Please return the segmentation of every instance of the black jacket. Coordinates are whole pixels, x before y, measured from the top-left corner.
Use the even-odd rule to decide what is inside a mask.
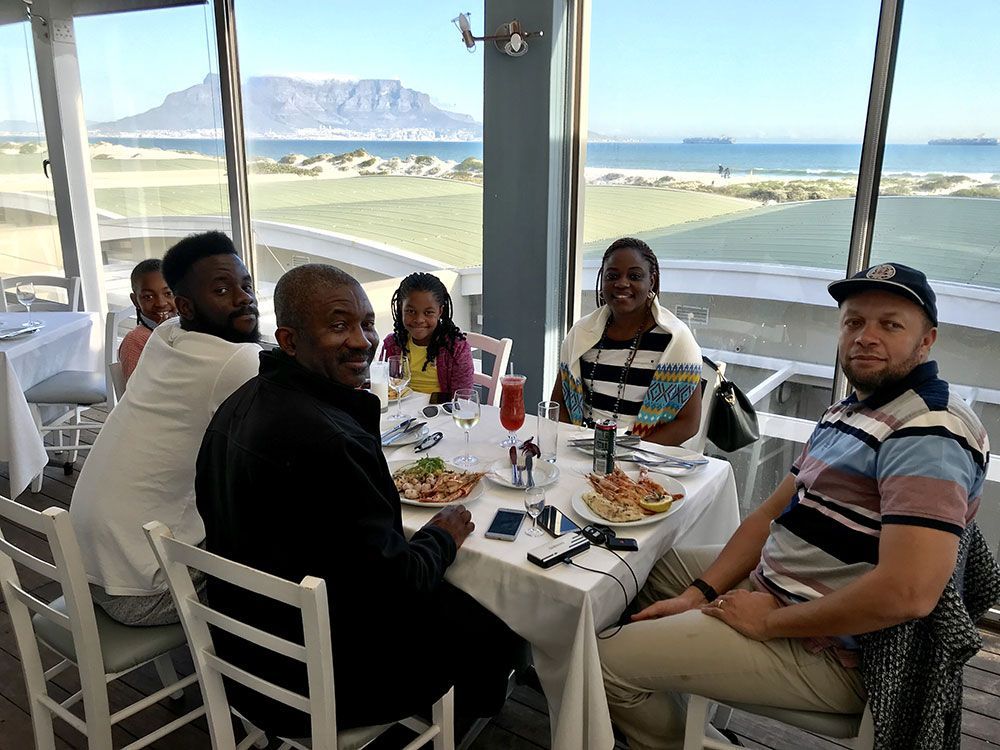
[[[408,666],[416,653],[434,654],[433,641],[448,636],[438,599],[445,570],[456,555],[454,540],[436,526],[418,531],[409,542],[403,535],[399,498],[380,447],[378,398],[366,392],[350,389],[304,369],[292,358],[278,351],[261,353],[260,373],[223,402],[209,425],[197,461],[196,491],[198,508],[206,526],[206,548],[225,557],[296,582],[308,574],[325,579],[329,598],[333,642],[338,726],[345,727],[387,721],[423,708],[447,688],[447,679],[432,668]],[[285,606],[271,603],[211,579],[207,596],[214,607],[301,644],[301,619]],[[305,670],[287,658],[269,655],[245,641],[216,633],[218,653],[238,664],[252,665],[276,682],[305,693]],[[251,720],[284,735],[307,736],[309,726],[300,712],[276,709],[276,703],[230,686],[230,701]]]

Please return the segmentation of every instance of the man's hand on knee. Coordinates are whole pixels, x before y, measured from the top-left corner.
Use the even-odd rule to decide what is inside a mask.
[[[697,589],[689,588],[678,596],[658,601],[647,607],[631,617],[631,621],[636,622],[646,620],[651,620],[681,613],[696,608],[705,603],[704,595]]]
[[[767,626],[767,620],[770,613],[779,609],[780,605],[776,597],[764,592],[752,592],[738,589],[734,589],[700,608],[702,612],[722,621],[743,635],[758,641],[765,641],[771,638]]]

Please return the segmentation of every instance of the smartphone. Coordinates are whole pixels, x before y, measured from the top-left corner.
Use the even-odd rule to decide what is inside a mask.
[[[445,392],[435,392],[430,395],[428,404],[444,404],[452,401],[452,394]]]
[[[524,510],[499,508],[484,536],[487,538],[509,541],[514,541],[522,523],[527,514]]]
[[[580,527],[571,519],[554,506],[548,505],[542,511],[538,520],[540,526],[553,537],[557,537],[565,534],[579,531]]]

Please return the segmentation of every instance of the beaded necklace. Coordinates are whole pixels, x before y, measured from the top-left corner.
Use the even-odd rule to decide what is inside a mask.
[[[620,375],[617,391],[617,395],[613,411],[613,418],[617,423],[619,415],[618,413],[628,373],[637,353],[646,324],[646,317],[644,316],[632,341],[629,353]],[[595,376],[599,363],[604,341],[612,319],[609,314],[600,339],[597,344],[597,352],[590,379],[589,394],[586,404],[589,410],[589,417],[584,420],[585,426],[593,428],[595,424],[593,417],[593,404]]]

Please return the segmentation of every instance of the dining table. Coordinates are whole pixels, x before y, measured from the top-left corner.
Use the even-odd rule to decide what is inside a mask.
[[[613,637],[614,626],[658,559],[675,545],[725,544],[740,522],[734,472],[728,462],[713,457],[690,474],[674,478],[683,486],[684,498],[656,521],[633,527],[615,529],[618,535],[636,538],[638,551],[616,553],[594,545],[570,561],[544,569],[528,561],[527,553],[551,540],[546,536],[527,536],[524,524],[512,543],[483,536],[498,508],[524,509],[524,490],[511,487],[508,449],[499,445],[508,432],[500,425],[499,408],[483,404],[479,423],[470,430],[470,450],[479,463],[469,469],[486,472],[482,492],[472,491],[466,506],[472,513],[476,529],[462,545],[445,578],[494,613],[531,645],[534,666],[549,706],[551,745],[555,750],[612,749],[614,740],[604,689],[598,647],[599,637]],[[555,463],[559,476],[546,489],[545,505],[555,506],[582,527],[593,522],[580,512],[582,493],[590,489],[586,476],[592,467],[592,453],[569,446],[570,440],[592,437],[593,430],[561,423]],[[465,433],[444,410],[429,419],[420,413],[428,402],[428,396],[415,393],[401,401],[402,412],[427,422],[426,431],[443,433],[443,439],[426,452],[414,453],[414,445],[384,447],[391,468],[424,456],[437,456],[449,462],[465,452]],[[410,535],[427,523],[439,508],[404,504],[402,516],[405,532]],[[521,441],[537,434],[537,418],[529,413],[517,435]],[[639,446],[655,452],[659,447],[643,443]],[[393,426],[387,414],[382,429]]]
[[[40,327],[29,325],[28,313],[0,313],[0,377],[0,461],[7,462],[11,498],[18,496],[44,468],[48,461],[43,441],[24,395],[26,390],[55,374],[64,370],[100,371],[102,364],[102,344],[100,326],[95,326],[96,314],[84,312],[49,312],[31,311],[31,323],[41,323]]]

